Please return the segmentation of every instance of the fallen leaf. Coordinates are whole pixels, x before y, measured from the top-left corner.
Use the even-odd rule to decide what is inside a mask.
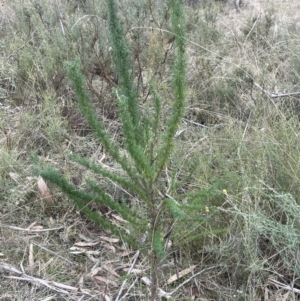
[[[109,296],[105,295],[104,297],[105,301],[111,301],[111,298]]]
[[[151,284],[151,280],[147,277],[145,276],[141,278],[141,280],[145,285],[150,286]]]
[[[92,277],[96,276],[98,273],[99,272],[102,270],[102,267],[98,267],[94,269],[93,269],[89,275]]]
[[[37,221],[34,222],[27,227],[27,229],[32,229],[37,223]]]
[[[108,285],[109,284],[109,280],[105,277],[99,276],[94,276],[93,279],[100,281]]]
[[[141,274],[145,272],[145,270],[136,269],[132,269],[130,273],[133,274],[137,275]],[[125,269],[122,270],[127,273],[130,269],[129,268],[125,268]]]
[[[134,252],[135,251],[126,250],[118,254],[120,257],[126,257],[133,254]]]
[[[94,246],[100,243],[100,241],[95,241],[97,242],[77,242],[73,245],[75,246],[82,247],[89,247]]]
[[[78,247],[74,247],[74,246],[70,248],[70,252],[71,250],[73,254],[78,254],[83,253],[87,250]],[[76,253],[73,253],[74,252]]]
[[[99,259],[92,256],[93,255],[86,254],[89,259],[93,262],[98,264],[99,263]]]
[[[100,276],[96,276],[92,278],[98,281],[102,282],[108,285],[109,284],[115,286],[115,287],[119,285],[115,282],[110,280],[105,277]]]
[[[119,221],[124,223],[128,223],[129,222],[123,219],[123,218],[118,215],[114,214],[111,214],[112,217]]]
[[[104,246],[108,249],[112,251],[114,254],[116,251],[116,250],[114,246],[105,244]]]
[[[54,260],[54,259],[52,256],[46,263],[42,265],[42,269],[44,270],[48,269],[46,268],[51,265]]]
[[[104,260],[106,261],[102,261],[101,263],[107,265],[118,262],[118,260]]]
[[[44,227],[40,225],[36,225],[38,226],[34,226],[30,229],[33,230],[39,230],[44,229]]]
[[[102,236],[100,236],[101,239],[111,243],[115,243],[119,242],[119,239],[117,238],[113,238]]]
[[[104,153],[101,158],[99,158],[101,159],[97,161],[100,163],[103,163],[101,162],[105,159],[106,155]]]
[[[81,234],[79,234],[79,236],[83,241],[90,242],[92,241],[92,239],[85,236]]]
[[[41,194],[47,201],[52,202],[52,199],[50,194],[49,191],[48,187],[46,183],[40,175],[38,178],[38,188]]]
[[[170,240],[169,239],[166,245],[165,246],[166,251],[167,250],[171,248],[172,246],[172,241]]]
[[[86,254],[91,255],[99,255],[102,253],[99,251],[95,251],[97,250],[93,251],[92,250],[90,251],[88,250],[83,252]]]
[[[77,284],[80,290],[82,290],[84,285],[84,279],[83,275],[82,275],[79,280]]]
[[[190,267],[185,269],[178,273],[178,275],[176,274],[172,275],[167,281],[167,284],[170,284],[183,277],[192,272],[192,270],[197,266],[195,265],[194,265]]]
[[[33,249],[33,245],[34,244],[30,243],[29,248],[29,254],[28,261],[30,269],[33,269],[34,265],[34,256]]]
[[[119,274],[115,272],[111,266],[103,265],[102,266],[105,270],[109,272],[113,275],[119,278],[121,276]]]
[[[80,254],[84,253],[82,254],[93,255],[100,255],[100,251],[92,250],[86,250],[78,247],[74,247],[74,246],[70,248],[71,254]]]

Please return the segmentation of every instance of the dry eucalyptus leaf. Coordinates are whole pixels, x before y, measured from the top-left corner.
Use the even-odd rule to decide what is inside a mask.
[[[101,263],[107,265],[118,262],[118,260],[104,260],[106,261],[102,261]]]
[[[114,246],[105,244],[104,247],[110,250],[114,253],[116,253],[116,250]]]
[[[26,228],[28,229],[32,229],[37,223],[37,221],[35,221]]]
[[[33,269],[34,265],[34,255],[33,250],[33,246],[32,242],[29,246],[29,256],[28,261],[30,269]]]
[[[30,228],[32,230],[40,230],[44,229],[44,227],[40,225],[37,225]]]
[[[82,247],[89,247],[94,246],[100,243],[100,241],[95,241],[97,242],[77,242],[73,245],[75,246]]]
[[[70,251],[69,253],[74,255],[78,255],[84,253],[83,251]]]
[[[118,256],[123,257],[127,257],[133,254],[135,252],[128,250],[126,250],[118,254]]]
[[[142,284],[143,282],[146,286],[150,286],[151,284],[151,280],[147,277],[145,276],[141,278]]]
[[[81,254],[83,253],[87,255],[100,255],[100,251],[92,250],[88,250],[81,248],[73,246],[73,247],[70,248],[71,254]]]
[[[168,279],[167,284],[170,284],[185,276],[193,271],[193,269],[197,266],[195,265],[194,265],[190,267],[185,269],[178,273],[178,275],[176,274],[173,275]]]
[[[133,268],[130,272],[131,274],[138,275],[142,274],[146,272],[146,270],[134,269]],[[124,272],[128,273],[130,269],[128,268],[123,269]]]
[[[87,250],[83,252],[85,253],[83,254],[92,255],[99,255],[102,253],[99,251],[94,250],[96,251],[94,251],[90,250],[92,251]]]
[[[90,242],[92,241],[92,239],[81,234],[79,234],[79,236],[83,241]]]
[[[71,247],[70,250],[71,252],[69,253],[74,254],[81,254],[85,252],[85,250],[77,247]]]
[[[97,161],[100,163],[103,163],[101,162],[105,159],[106,155],[104,153],[101,158],[99,158],[101,159]]]
[[[105,270],[109,272],[116,277],[118,278],[121,276],[119,274],[115,272],[111,266],[103,265],[102,266]]]
[[[113,238],[102,236],[100,236],[101,239],[108,242],[112,243],[116,243],[120,241],[119,240],[118,238]]]
[[[118,285],[117,283],[104,277],[98,276],[96,276],[92,278],[98,281],[102,282],[106,284],[109,284],[115,287],[119,286]]]
[[[38,178],[38,183],[37,181],[38,187],[38,188],[41,194],[47,201],[52,202],[52,199],[50,194],[49,191],[48,187],[46,183],[40,175]]]
[[[115,214],[111,214],[112,217],[116,219],[116,220],[124,223],[128,223],[129,222],[125,220],[120,216]]]
[[[99,271],[100,272],[102,269],[102,267],[98,267],[94,269],[93,269],[89,275],[89,276],[93,277],[97,275]]]
[[[83,275],[82,275],[79,280],[77,284],[81,291],[83,289],[84,283],[84,279]]]

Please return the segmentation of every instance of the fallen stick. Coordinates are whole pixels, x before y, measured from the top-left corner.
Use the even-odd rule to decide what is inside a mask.
[[[79,288],[52,281],[45,280],[31,276],[28,275],[19,270],[13,266],[5,263],[4,262],[0,262],[0,274],[5,272],[8,273],[17,274],[17,276],[2,276],[5,278],[18,280],[27,281],[35,284],[44,286],[54,291],[65,294],[75,293],[83,295],[87,295],[92,297],[96,297],[95,296],[84,290],[80,290]]]
[[[283,289],[299,294],[300,292],[300,290],[290,285],[287,285],[278,281],[274,279],[270,279],[270,282],[278,286]]]
[[[55,228],[43,229],[34,229],[22,228],[8,225],[0,224],[0,227],[8,228],[9,229],[21,231],[34,233],[43,232],[51,231],[60,230],[64,228],[63,226]]]
[[[296,96],[300,96],[300,92],[298,90],[298,92],[282,93],[272,93],[264,89],[256,82],[254,82],[254,85],[257,87],[271,98],[278,98],[285,97]]]

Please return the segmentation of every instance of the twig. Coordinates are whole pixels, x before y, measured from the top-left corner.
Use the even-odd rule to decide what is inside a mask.
[[[285,97],[296,96],[300,95],[300,91],[296,92],[284,93],[272,93],[264,89],[256,82],[254,82],[254,85],[257,87],[271,98],[278,98]]]
[[[273,279],[270,279],[270,282],[276,285],[277,285],[282,288],[289,291],[299,294],[300,292],[300,290],[292,287],[293,286],[282,284],[284,283],[280,283],[280,282]]]
[[[0,224],[0,227],[8,228],[9,229],[21,231],[34,233],[43,232],[51,231],[60,230],[64,228],[63,226],[57,228],[41,229],[30,229],[17,227],[8,225]]]
[[[61,19],[59,18],[60,23],[63,35],[65,36],[65,33],[63,23]]]
[[[240,153],[242,144],[244,140],[248,127],[249,123],[249,118],[248,118],[246,126],[245,126],[242,138],[240,141],[237,152],[237,154],[241,164],[241,173],[242,177],[244,177],[244,173],[245,171],[243,161],[242,161]]]
[[[195,125],[206,128],[210,128],[208,126],[198,123],[194,121],[183,118],[181,119],[185,122],[188,122]]]
[[[63,23],[62,18],[62,16],[59,6],[57,2],[57,0],[56,0],[56,4],[58,16],[62,32],[65,37],[65,32]]]
[[[300,95],[300,92],[291,92],[289,93],[271,93],[270,96],[272,98],[289,97],[292,96],[296,96]]]
[[[256,25],[261,16],[260,14],[255,21],[251,29],[245,39],[245,43],[246,42],[249,36],[250,36]]]
[[[136,278],[127,290],[127,292],[123,295],[124,296],[120,298],[119,301],[123,300],[124,298],[128,296],[130,291],[134,286],[138,279],[139,278]]]
[[[57,298],[54,296],[48,296],[50,297],[45,297],[47,298],[40,300],[43,301],[47,301],[54,300]]]
[[[76,287],[71,286],[60,283],[53,281],[49,281],[27,275],[14,267],[3,262],[0,262],[0,273],[2,273],[7,272],[16,274],[19,276],[3,276],[4,278],[20,280],[31,282],[40,285],[45,286],[54,291],[65,294],[69,294],[72,292],[76,292],[76,293],[90,296],[94,296],[93,295],[86,291],[81,290],[81,291]]]
[[[42,246],[35,243],[32,243],[36,246],[55,256],[73,265],[78,265],[78,263],[74,262],[71,261],[67,259],[55,252],[47,248]]]
[[[34,277],[31,277],[27,275],[23,275],[23,277],[17,276],[4,276],[4,278],[18,280],[32,282],[36,284],[39,284],[48,287],[48,288],[57,292],[65,294],[69,294],[69,292],[65,290],[58,288],[55,287],[51,285],[45,281],[41,280],[43,279],[38,279]]]
[[[84,15],[84,16],[78,19],[71,28],[71,30],[75,27],[78,22],[87,17],[99,17],[96,15]]]
[[[140,251],[138,250],[135,255],[133,261],[133,262],[127,273],[127,275],[129,275],[133,269],[140,254]],[[120,299],[119,299],[124,288],[127,282],[127,279],[125,279],[122,284],[118,294],[115,300],[116,301],[120,301],[123,297]],[[129,290],[128,290],[126,294],[128,294]]]

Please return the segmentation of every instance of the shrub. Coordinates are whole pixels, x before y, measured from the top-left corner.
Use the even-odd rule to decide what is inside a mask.
[[[77,205],[84,214],[89,218],[118,236],[135,248],[141,248],[150,259],[151,271],[151,300],[155,300],[158,292],[158,266],[161,260],[165,256],[164,245],[166,238],[165,232],[170,220],[174,222],[180,218],[182,211],[180,204],[171,196],[165,193],[165,189],[162,180],[165,168],[168,164],[173,150],[176,133],[185,109],[185,71],[186,67],[183,10],[179,0],[169,2],[171,13],[171,27],[175,38],[176,52],[172,78],[173,99],[170,115],[165,122],[162,116],[162,102],[158,92],[152,85],[151,90],[153,102],[142,114],[139,108],[138,94],[131,69],[132,63],[128,43],[124,37],[123,30],[117,12],[117,2],[107,0],[109,20],[110,39],[113,51],[115,70],[118,77],[118,87],[115,92],[122,129],[123,138],[121,143],[117,144],[112,138],[102,122],[98,119],[89,96],[84,86],[85,79],[83,75],[80,58],[66,64],[67,73],[73,85],[79,104],[80,110],[87,120],[94,131],[108,154],[123,171],[119,173],[110,171],[90,159],[76,155],[71,156],[71,159],[91,171],[116,183],[132,194],[139,202],[139,208],[127,204],[123,201],[116,200],[102,187],[96,182],[90,178],[86,180],[87,190],[79,189],[51,167],[43,168],[39,172],[43,178],[58,185]],[[130,223],[131,230],[129,234],[115,225],[88,206],[91,201],[107,206],[118,213],[122,218]],[[143,245],[139,244],[140,237],[149,232],[147,242]],[[162,126],[166,127],[165,132],[161,131]],[[198,204],[198,209],[203,205]]]

